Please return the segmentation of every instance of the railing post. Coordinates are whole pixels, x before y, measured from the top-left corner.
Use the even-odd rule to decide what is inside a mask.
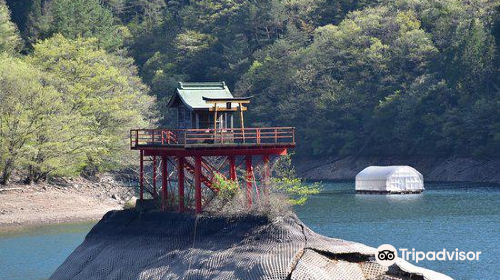
[[[152,142],[153,146],[155,141],[154,135],[155,137],[155,130],[153,129],[151,133]]]
[[[273,129],[276,131],[274,131],[275,133],[275,143],[278,143],[278,129],[277,128]]]
[[[137,128],[136,133],[135,143],[136,141],[135,145],[137,148],[138,144],[139,135],[139,131]]]

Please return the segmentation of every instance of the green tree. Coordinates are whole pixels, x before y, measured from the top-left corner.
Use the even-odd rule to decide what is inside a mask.
[[[474,154],[491,152],[497,146],[493,131],[497,131],[494,118],[485,116],[479,108],[492,114],[498,90],[498,68],[495,64],[495,43],[490,29],[493,6],[488,2],[467,3],[456,0],[448,0],[438,4],[433,1],[421,1],[418,5],[408,0],[380,1],[351,13],[336,25],[318,26],[310,42],[306,30],[288,28],[284,36],[265,49],[253,53],[254,62],[238,84],[239,92],[256,95],[250,115],[256,125],[297,125],[301,144],[299,154],[368,155],[385,155]],[[489,107],[484,100],[492,100]],[[478,149],[470,149],[475,145],[479,145]]]
[[[0,0],[0,53],[3,52],[13,53],[17,52],[20,48],[22,43],[16,27],[10,20],[10,13],[5,1],[6,0]]]
[[[70,121],[63,126],[70,126],[71,118],[66,118],[65,109],[62,105],[62,95],[52,87],[48,86],[43,73],[31,65],[18,58],[11,58],[1,55],[0,60],[0,106],[0,184],[6,184],[15,168],[31,166],[32,175],[52,171],[61,165],[50,160],[59,157],[65,158],[64,150],[53,149],[49,146],[54,144],[54,140],[61,141],[65,138],[65,134],[58,133],[63,121]],[[44,149],[51,149],[50,155],[51,159],[44,158],[48,161],[36,157],[45,155]]]
[[[120,47],[123,43],[124,38],[128,36],[128,32],[126,28],[115,23],[115,19],[111,11],[101,5],[101,1],[97,0],[54,0],[45,3],[44,14],[38,20],[35,29],[38,29],[41,38],[46,38],[59,33],[70,39],[76,39],[80,37],[88,38],[93,37],[97,38],[99,46],[109,50],[115,50]]]
[[[152,110],[153,99],[147,95],[147,88],[138,77],[132,60],[108,53],[100,47],[96,39],[85,39],[69,40],[60,35],[56,35],[35,45],[31,61],[53,77],[51,83],[64,94],[65,102],[70,109],[70,114],[82,120],[84,131],[74,133],[85,133],[79,149],[85,151],[86,161],[83,167],[84,171],[91,174],[111,167],[115,167],[126,159],[128,147],[128,130],[133,127],[144,127],[154,114]]]
[[[303,205],[307,200],[309,196],[320,193],[322,189],[320,182],[308,183],[297,177],[291,161],[290,154],[279,158],[273,166],[273,176],[271,179],[271,190],[274,192],[285,194],[288,200],[291,205]]]

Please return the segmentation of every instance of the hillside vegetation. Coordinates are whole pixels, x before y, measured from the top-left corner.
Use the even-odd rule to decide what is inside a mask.
[[[0,0],[0,181],[5,184],[14,170],[21,170],[27,182],[56,174],[94,173],[119,167],[127,162],[127,131],[130,126],[171,125],[170,112],[164,108],[177,81],[202,81],[225,80],[238,95],[255,95],[249,117],[253,125],[296,126],[299,140],[298,155],[356,156],[363,155],[498,157],[500,152],[500,4],[494,0],[244,0],[189,1],[185,0]]]

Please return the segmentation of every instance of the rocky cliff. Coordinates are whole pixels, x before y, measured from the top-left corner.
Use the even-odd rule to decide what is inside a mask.
[[[164,213],[142,213],[132,210],[110,211],[91,231],[82,243],[53,274],[50,279],[233,279],[379,279],[391,280],[402,279],[452,279],[441,274],[414,266],[400,259],[389,268],[377,264],[374,259],[375,250],[362,244],[324,237],[313,232],[292,214],[286,216],[271,219],[261,216],[228,217],[194,216],[186,214]]]
[[[294,163],[299,176],[307,179],[322,180],[353,180],[358,172],[370,165],[409,165],[415,168],[422,173],[426,181],[459,182],[469,182],[500,183],[500,160],[486,159],[482,160],[466,158],[439,158],[435,159],[397,158],[364,157],[360,158],[348,157],[346,158],[295,159]]]

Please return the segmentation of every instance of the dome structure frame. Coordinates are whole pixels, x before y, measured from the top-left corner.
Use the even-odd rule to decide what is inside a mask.
[[[421,193],[424,189],[424,182],[423,175],[411,166],[368,166],[356,175],[355,189],[357,193],[377,193],[386,194]]]

